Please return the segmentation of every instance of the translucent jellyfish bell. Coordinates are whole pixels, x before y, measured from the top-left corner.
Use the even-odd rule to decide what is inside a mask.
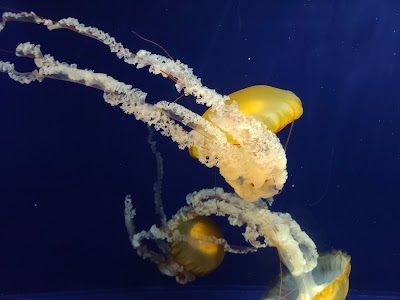
[[[350,256],[340,251],[336,251],[331,253],[322,254],[319,256],[317,265],[311,272],[305,273],[300,276],[294,276],[289,272],[282,278],[282,282],[278,278],[276,285],[261,299],[266,300],[278,299],[295,300],[303,299],[322,300],[342,300],[346,299],[349,287],[349,277],[351,269],[350,260]]]
[[[280,131],[289,124],[300,118],[303,112],[302,102],[293,92],[265,85],[256,85],[235,92],[229,95],[229,100],[225,101],[227,105],[231,105],[234,100],[237,104],[239,111],[245,115],[249,115],[266,125],[269,130],[275,133]],[[217,126],[219,121],[212,121],[215,117],[215,112],[210,108],[204,113],[202,117],[210,121]],[[232,145],[240,146],[240,144],[236,141],[226,132],[227,139]],[[189,151],[192,157],[198,158],[197,147],[191,147]]]

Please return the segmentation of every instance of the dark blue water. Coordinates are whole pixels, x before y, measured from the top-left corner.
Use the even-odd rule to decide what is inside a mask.
[[[0,5],[23,11],[32,11],[51,19],[73,16],[88,25],[96,26],[109,33],[133,51],[144,49],[163,54],[161,50],[133,35],[131,29],[164,46],[172,56],[190,65],[205,85],[224,95],[254,84],[265,84],[291,90],[302,99],[305,114],[295,124],[287,152],[289,178],[282,193],[275,198],[274,211],[289,212],[314,241],[321,252],[339,248],[352,256],[350,289],[387,294],[400,291],[399,193],[398,188],[400,160],[400,86],[400,1],[332,1],[155,1],[34,1],[2,0]],[[156,266],[137,257],[129,242],[123,219],[123,198],[131,193],[137,207],[141,229],[147,229],[158,220],[154,214],[152,185],[156,174],[155,163],[146,141],[147,131],[145,125],[103,102],[101,92],[66,82],[47,80],[29,85],[21,85],[0,74],[1,107],[0,116],[0,294],[26,294],[51,292],[167,286],[178,294],[180,287],[173,279],[160,274]],[[11,52],[21,42],[41,43],[43,52],[53,54],[57,59],[108,74],[148,92],[150,103],[163,99],[173,101],[178,95],[171,82],[125,64],[96,41],[66,30],[50,31],[34,24],[9,23],[0,34],[0,48]],[[159,151],[164,155],[165,171],[163,190],[165,210],[169,216],[185,203],[185,195],[202,187],[225,186],[224,179],[189,156],[167,138],[157,135]],[[210,300],[209,286],[240,286],[255,287],[255,298],[262,294],[258,287],[265,286],[279,274],[279,259],[273,248],[244,256],[227,255],[223,263],[215,272],[190,285]],[[20,70],[30,71],[34,65],[29,59],[17,58],[6,52],[0,52],[0,60],[13,61]],[[228,239],[241,243],[240,233],[222,220],[221,227]],[[78,299],[104,299],[86,294]],[[188,104],[189,109],[201,111],[195,104]],[[60,294],[67,300],[79,296]],[[280,136],[284,142],[288,134],[285,130]]]
[[[183,287],[175,288],[163,286],[155,286],[148,288],[101,290],[96,290],[73,292],[43,293],[8,296],[0,297],[3,300],[17,300],[27,299],[32,300],[36,299],[41,300],[45,299],[48,300],[70,300],[81,299],[88,300],[101,299],[126,300],[130,299],[141,300],[156,300],[161,298],[166,299],[182,300],[187,299],[199,300],[206,299],[210,300],[229,299],[247,300],[258,299],[264,294],[264,288],[254,286],[252,287],[239,285],[235,287],[221,287],[217,288],[213,286],[205,286],[197,288],[191,288]],[[349,300],[372,300],[379,299],[383,300],[390,299],[400,299],[399,294],[393,293],[375,293],[364,291],[352,291],[347,298]]]

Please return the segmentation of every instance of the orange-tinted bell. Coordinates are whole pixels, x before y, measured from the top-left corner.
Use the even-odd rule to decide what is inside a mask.
[[[192,273],[198,276],[204,276],[216,269],[223,260],[225,254],[224,245],[207,240],[208,237],[223,238],[223,234],[214,222],[208,217],[200,216],[190,220],[180,222],[175,229],[179,231],[179,233],[188,239],[172,241],[170,247],[171,255],[177,263],[184,267],[185,271]]]

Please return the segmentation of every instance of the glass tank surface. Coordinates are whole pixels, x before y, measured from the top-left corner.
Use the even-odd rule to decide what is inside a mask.
[[[355,299],[359,297],[399,297],[400,246],[397,236],[399,213],[396,169],[400,164],[400,106],[398,102],[400,5],[397,1],[162,1],[98,1],[94,3],[78,1],[6,1],[1,1],[0,47],[0,85],[2,93],[0,116],[0,191],[1,237],[0,299],[127,299],[186,298],[279,299]]]

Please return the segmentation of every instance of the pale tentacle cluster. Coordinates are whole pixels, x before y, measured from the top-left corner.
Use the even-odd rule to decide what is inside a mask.
[[[241,113],[235,104],[227,105],[225,102],[228,98],[219,94],[215,91],[202,85],[200,79],[194,75],[192,69],[178,60],[174,60],[142,50],[132,53],[108,34],[96,28],[86,26],[72,17],[55,21],[41,17],[32,12],[12,13],[8,12],[3,14],[0,29],[9,21],[22,21],[44,25],[50,30],[62,28],[72,30],[97,40],[108,46],[118,57],[138,68],[149,66],[149,72],[174,79],[177,90],[187,95],[193,95],[198,103],[213,108],[213,124],[179,104],[160,101],[153,105],[145,102],[146,94],[139,89],[118,81],[110,76],[89,70],[80,69],[74,64],[69,64],[58,61],[50,55],[43,55],[40,50],[40,46],[29,43],[21,43],[16,50],[17,56],[32,57],[38,69],[25,73],[21,73],[15,70],[14,65],[8,62],[0,62],[0,71],[8,74],[12,79],[25,84],[49,78],[68,81],[103,90],[105,101],[112,105],[118,105],[125,113],[133,115],[175,141],[180,149],[195,146],[198,150],[198,160],[209,167],[217,166],[225,180],[234,188],[236,193],[247,201],[255,201],[260,198],[270,198],[282,189],[287,177],[285,152],[278,138],[265,125],[254,118]],[[225,133],[229,135],[241,145],[235,146],[228,142]],[[188,132],[174,120],[193,128],[195,131]],[[207,149],[203,148],[207,139]]]

